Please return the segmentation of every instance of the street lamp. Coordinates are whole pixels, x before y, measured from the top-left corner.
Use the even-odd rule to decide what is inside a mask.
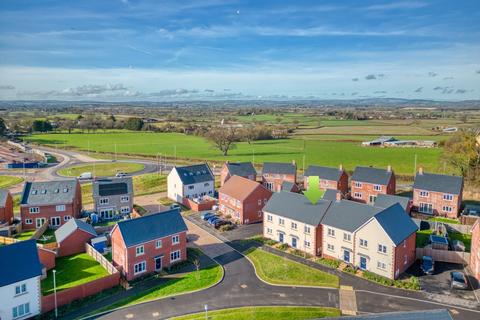
[[[206,304],[204,305],[205,313],[205,320],[208,320],[208,305]]]
[[[57,300],[56,287],[56,271],[57,270],[53,269],[53,279],[54,293],[54,297],[55,313],[55,318],[58,318]]]

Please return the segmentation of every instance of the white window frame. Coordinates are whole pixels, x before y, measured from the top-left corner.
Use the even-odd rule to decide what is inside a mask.
[[[266,228],[267,235],[268,234],[272,234],[273,232],[274,231],[270,228]]]
[[[23,284],[17,285],[15,287],[15,296],[17,296],[27,293],[27,284],[25,283],[21,283]]]
[[[162,248],[162,241],[161,239],[157,239],[155,245],[156,249]]]
[[[58,212],[64,212],[66,209],[66,205],[64,204],[60,205],[56,205],[55,209],[57,213]]]
[[[378,261],[377,262],[377,268],[382,270],[386,270],[386,264],[384,262]]]
[[[100,198],[99,200],[99,204],[101,205],[105,205],[109,204],[109,198]]]
[[[25,316],[30,314],[30,304],[28,301],[27,303],[21,304],[16,306],[12,308],[12,318],[15,319],[24,318]]]
[[[355,181],[354,183],[354,187],[357,188],[361,188],[362,186],[362,182]]]
[[[422,197],[427,197],[429,196],[429,192],[424,190],[420,190],[419,192],[419,196]]]
[[[309,226],[304,226],[304,233],[306,234],[310,234],[311,232],[311,230]]]
[[[146,261],[141,261],[141,262],[134,264],[134,275],[146,272]]]
[[[172,245],[175,245],[180,243],[180,237],[179,235],[175,235],[173,236],[172,237]]]
[[[297,224],[296,222],[291,222],[291,229],[293,230],[297,230],[298,225]]]
[[[40,208],[38,207],[30,207],[29,209],[29,213],[31,214],[35,214],[40,213]]]
[[[445,212],[451,213],[452,211],[453,213],[453,209],[452,206],[442,206],[442,210]]]
[[[279,218],[279,224],[280,226],[284,226],[285,224],[285,220],[283,218]]]
[[[130,201],[130,197],[128,196],[121,196],[120,201],[123,203],[129,202]]]
[[[145,250],[143,245],[139,245],[141,246],[138,246],[135,248],[136,252],[136,256],[140,256],[145,254]]]
[[[327,250],[333,252],[335,249],[334,245],[327,243]]]
[[[65,223],[66,222],[70,220],[72,217],[69,215],[65,215],[64,218]]]
[[[380,244],[378,244],[378,248],[377,249],[379,253],[383,254],[387,254],[387,246]]]
[[[327,232],[328,236],[333,237],[335,237],[335,230],[331,228],[327,228]]]
[[[449,201],[453,201],[453,197],[455,197],[451,194],[443,194],[443,200]]]
[[[33,220],[31,219],[25,219],[25,224],[30,224],[28,225],[33,224]]]
[[[351,234],[344,232],[343,235],[343,240],[347,242],[351,242]]]
[[[175,250],[177,251],[172,251],[170,254],[170,263],[171,263],[181,260],[181,251],[179,250]],[[178,252],[178,256],[179,257],[177,257],[173,259],[172,260],[172,256],[173,256],[177,255]]]
[[[373,189],[376,191],[381,191],[382,189],[381,185],[374,185]]]
[[[272,222],[273,220],[273,219],[272,215],[268,214],[267,217],[267,221]]]
[[[127,206],[123,206],[120,208],[120,212],[123,214],[130,213],[130,207]]]
[[[359,243],[360,247],[367,248],[368,246],[368,240],[362,239],[360,239]]]
[[[356,198],[363,199],[362,194],[361,192],[354,192],[354,197]]]
[[[304,245],[306,248],[310,248],[310,244],[311,246],[310,241],[304,240]]]

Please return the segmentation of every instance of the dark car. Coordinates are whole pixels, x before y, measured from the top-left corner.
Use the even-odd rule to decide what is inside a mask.
[[[221,219],[217,220],[213,224],[215,228],[218,228],[223,225],[229,225],[233,224],[229,221]]]
[[[210,224],[213,225],[215,224],[215,221],[220,220],[220,218],[216,216],[210,218],[206,221]]]
[[[217,216],[214,213],[210,212],[205,212],[203,213],[199,216],[203,219],[202,220],[206,221],[211,218]]]
[[[466,277],[464,273],[457,271],[455,271],[450,273],[451,283],[451,289],[462,289],[464,290],[468,288],[467,278]]]
[[[425,274],[430,275],[434,273],[434,261],[432,257],[430,256],[423,256],[422,260],[421,269]]]

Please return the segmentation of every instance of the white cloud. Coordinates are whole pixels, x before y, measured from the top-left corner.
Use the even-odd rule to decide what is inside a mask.
[[[428,4],[424,2],[414,1],[396,1],[398,2],[393,2],[381,4],[373,5],[369,6],[365,8],[366,10],[379,11],[389,10],[408,9],[416,9],[426,7]]]

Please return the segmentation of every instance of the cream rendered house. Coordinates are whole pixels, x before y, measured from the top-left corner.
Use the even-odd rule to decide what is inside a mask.
[[[194,199],[195,198],[200,198],[206,195],[214,197],[215,181],[214,176],[208,165],[206,164],[202,164],[180,167],[174,167],[169,174],[167,178],[167,192],[168,198],[181,203],[184,198]]]

